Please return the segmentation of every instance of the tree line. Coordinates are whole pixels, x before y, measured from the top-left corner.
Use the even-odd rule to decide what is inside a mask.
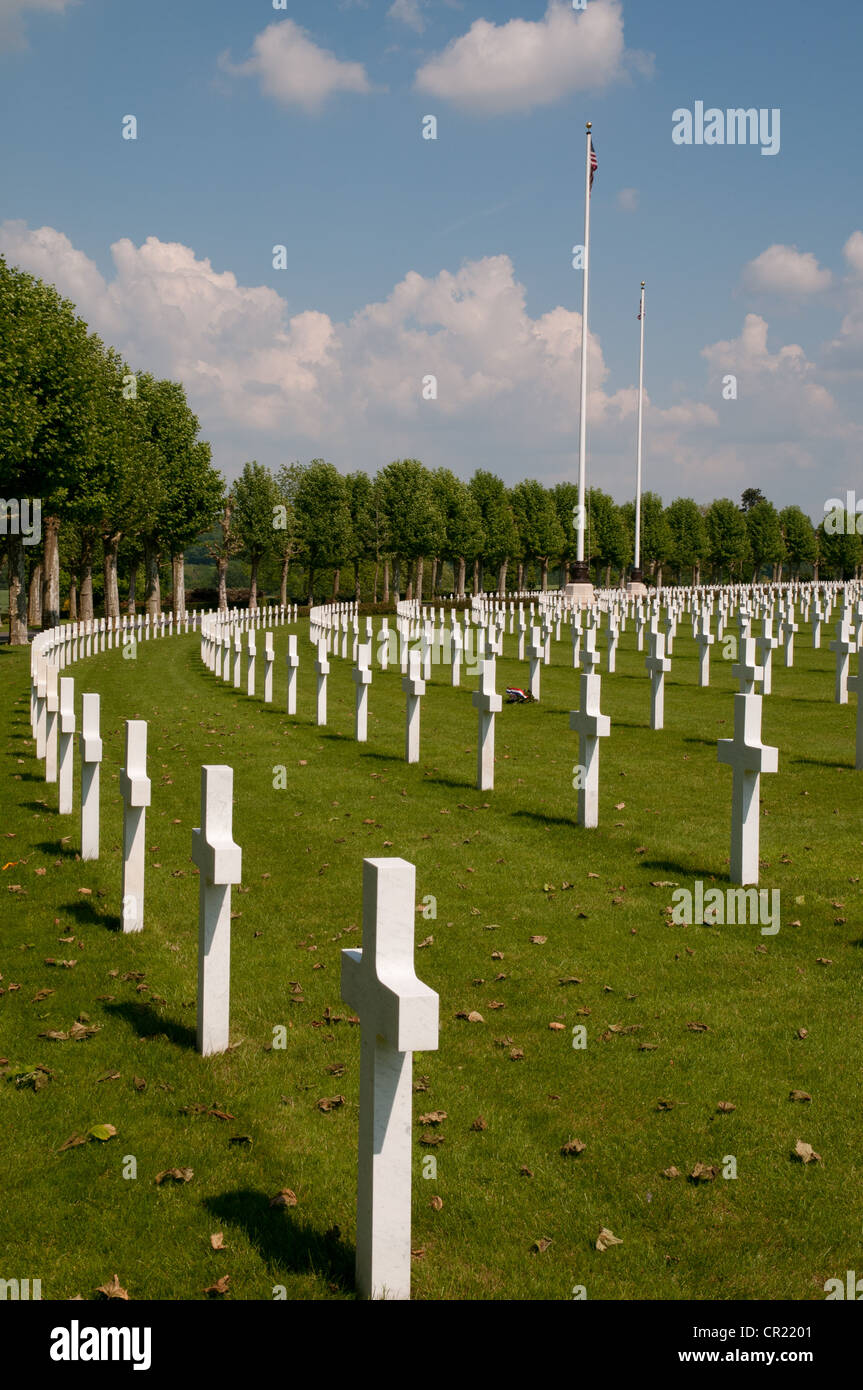
[[[3,499],[42,499],[41,543],[29,546],[1,514],[8,574],[10,641],[25,642],[29,626],[54,626],[62,616],[90,620],[100,594],[105,617],[120,616],[122,580],[127,612],[141,602],[153,616],[162,608],[162,575],[169,570],[173,612],[186,607],[184,552],[200,536],[215,567],[219,604],[226,607],[228,566],[241,556],[249,566],[249,604],[256,607],[260,574],[275,574],[282,603],[290,588],[310,600],[341,595],[388,603],[397,595],[433,597],[445,584],[459,596],[567,582],[576,554],[577,487],[568,481],[549,488],[530,478],[509,487],[490,470],[478,469],[467,482],[447,468],[428,469],[418,459],[396,459],[371,476],[362,470],[345,474],[323,459],[286,464],[274,471],[252,460],[230,485],[218,470],[181,384],[130,368],[119,353],[99,340],[55,289],[0,259],[0,493]],[[799,506],[778,509],[754,487],[738,503],[724,497],[705,505],[681,497],[666,505],[650,490],[641,497],[641,561],[647,582],[718,582],[794,575],[853,577],[863,564],[863,542],[850,515],[843,526],[815,525]],[[596,583],[623,583],[634,557],[635,508],[594,487],[587,493],[586,554]]]

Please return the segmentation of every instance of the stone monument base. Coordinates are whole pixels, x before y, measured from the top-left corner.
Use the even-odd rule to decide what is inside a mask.
[[[627,594],[640,597],[647,595],[648,591],[647,586],[641,581],[636,580],[634,581],[629,581],[626,586],[626,590]]]
[[[580,583],[567,583],[563,588],[563,593],[568,601],[583,607],[592,603],[594,596],[594,585],[588,581]]]

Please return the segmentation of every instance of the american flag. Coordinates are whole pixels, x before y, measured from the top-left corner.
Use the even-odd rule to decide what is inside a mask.
[[[590,168],[589,189],[592,191],[594,176],[598,168],[598,162],[591,135],[590,140]]]

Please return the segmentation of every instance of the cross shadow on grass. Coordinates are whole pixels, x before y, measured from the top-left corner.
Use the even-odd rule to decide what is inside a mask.
[[[727,872],[717,873],[704,867],[699,867],[684,863],[678,860],[667,858],[665,859],[644,859],[640,861],[643,866],[652,870],[656,870],[678,874],[686,878],[699,879],[705,881],[714,879],[725,881],[728,877]]]
[[[303,1274],[312,1272],[335,1284],[346,1293],[354,1293],[354,1248],[345,1242],[337,1227],[323,1233],[285,1208],[270,1208],[268,1196],[245,1188],[206,1199],[203,1204],[219,1224],[241,1227],[268,1267],[276,1274],[281,1270]]]
[[[146,1002],[137,1000],[110,1003],[106,1001],[103,1006],[107,1013],[126,1022],[141,1038],[151,1038],[164,1036],[175,1045],[192,1050],[196,1049],[197,1037],[196,1030],[181,1021],[167,1017]]]
[[[69,845],[64,843],[59,839],[55,840],[46,840],[38,843],[35,848],[47,854],[54,855],[59,855],[68,859],[74,860],[79,851]]]
[[[577,819],[573,817],[554,816],[544,813],[536,812],[525,809],[519,809],[512,813],[515,818],[525,818],[536,822],[541,825],[558,825],[570,828],[579,828]]]
[[[828,768],[850,770],[854,770],[853,765],[850,761],[846,760],[841,761],[820,759],[803,756],[790,758],[791,763]]]

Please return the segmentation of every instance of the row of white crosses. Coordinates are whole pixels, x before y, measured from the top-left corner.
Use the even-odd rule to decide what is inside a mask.
[[[401,858],[363,860],[363,948],[342,951],[342,998],[360,1016],[361,1036],[357,1209],[356,1284],[362,1298],[407,1300],[410,1296],[412,1144],[412,1055],[415,1050],[437,1050],[439,1032],[439,996],[417,978],[414,968],[415,867]],[[230,1035],[231,889],[241,882],[242,852],[233,837],[233,768],[207,764],[201,768],[201,827],[192,830],[192,858],[199,870],[199,916],[197,1049],[204,1057],[227,1051]],[[128,721],[123,788],[126,807],[125,855],[124,884],[143,908],[143,860],[137,849],[143,842],[145,808],[150,802],[150,784],[146,774],[146,722]],[[143,919],[127,924],[124,913],[124,930],[142,930]]]

